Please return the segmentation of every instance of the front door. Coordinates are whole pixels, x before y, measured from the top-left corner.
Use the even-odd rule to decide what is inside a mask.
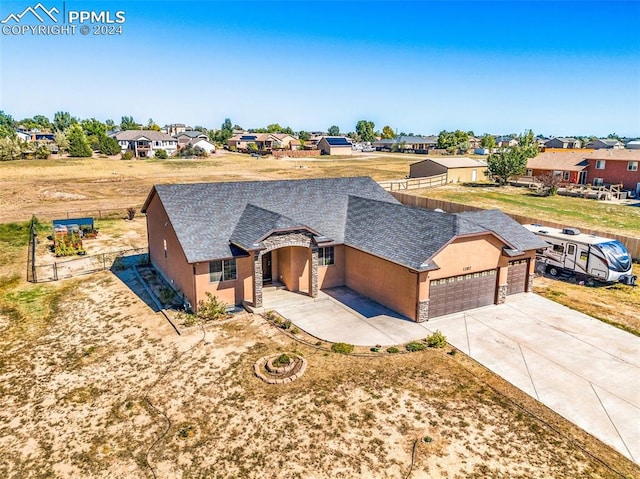
[[[579,173],[578,180],[578,184],[583,185],[585,185],[587,182],[587,172],[585,171],[580,171]]]
[[[474,169],[472,171],[472,182],[476,182],[477,180],[477,171],[478,170]]]
[[[564,267],[570,270],[575,270],[576,262],[577,249],[577,245],[572,243],[568,243],[565,247]]]
[[[273,252],[269,251],[262,256],[262,266],[263,280],[263,284],[270,283],[272,282],[272,253]]]

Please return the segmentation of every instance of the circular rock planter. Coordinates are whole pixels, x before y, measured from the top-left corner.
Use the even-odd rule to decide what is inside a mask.
[[[266,356],[259,359],[254,365],[254,371],[257,377],[270,384],[282,384],[294,381],[302,376],[306,370],[307,365],[307,361],[300,356],[292,354],[275,354],[277,355]]]

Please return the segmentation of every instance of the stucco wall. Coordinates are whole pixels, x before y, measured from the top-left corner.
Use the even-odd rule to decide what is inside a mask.
[[[477,171],[475,181],[485,181],[486,179],[485,170],[486,172],[486,166],[477,166],[479,167],[459,168],[454,168],[448,169],[447,174],[447,182],[451,183],[464,182],[470,182],[474,181],[473,176],[473,170]]]
[[[206,298],[206,292],[209,292],[223,301],[228,304],[241,304],[243,300],[251,301],[253,293],[253,261],[251,257],[244,257],[240,258],[236,258],[236,267],[237,279],[233,281],[209,282],[209,262],[195,264],[195,270],[196,300],[199,301]],[[196,308],[197,303],[192,303],[192,307]]]
[[[441,268],[428,273],[428,279],[431,280],[494,269],[508,266],[508,258],[502,255],[503,243],[491,234],[456,239],[434,256],[434,260]],[[421,290],[421,299],[428,299],[428,283]],[[506,284],[506,270],[503,278],[500,274],[499,284]]]
[[[290,291],[310,292],[310,274],[309,265],[311,253],[311,249],[300,247],[286,247],[278,249],[278,263],[279,279],[286,287]]]
[[[344,250],[345,254],[345,285],[350,288],[412,319],[416,320],[416,311],[418,288],[418,281],[417,274],[411,272],[406,268],[347,246]]]
[[[344,266],[345,264],[345,247],[341,245],[334,247],[334,264],[326,266],[318,265],[318,284],[320,289],[341,286],[345,284]]]
[[[177,290],[183,293],[191,304],[195,305],[195,292],[191,265],[187,263],[186,258],[178,242],[175,232],[157,195],[155,195],[147,209],[147,227],[150,261],[168,282]],[[167,254],[165,259],[164,245],[166,240]]]

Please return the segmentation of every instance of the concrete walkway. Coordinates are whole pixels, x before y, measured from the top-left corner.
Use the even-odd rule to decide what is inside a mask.
[[[426,323],[416,323],[346,288],[337,288],[321,292],[317,299],[285,291],[275,291],[265,294],[265,309],[274,309],[302,329],[321,339],[358,345],[383,345],[400,344],[427,336],[437,329],[441,330],[450,343],[522,390],[637,463],[640,459],[640,338],[534,294],[526,293],[508,297],[506,303],[436,318]]]

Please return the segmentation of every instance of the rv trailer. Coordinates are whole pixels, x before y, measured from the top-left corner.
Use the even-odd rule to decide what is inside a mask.
[[[546,241],[550,245],[545,249],[538,251],[536,260],[545,264],[546,272],[553,276],[557,276],[562,273],[587,276],[603,282],[619,282],[634,286],[636,278],[632,273],[632,263],[630,255],[625,246],[619,241],[603,237],[581,233],[578,229],[574,228],[557,229],[537,224],[522,225]]]

